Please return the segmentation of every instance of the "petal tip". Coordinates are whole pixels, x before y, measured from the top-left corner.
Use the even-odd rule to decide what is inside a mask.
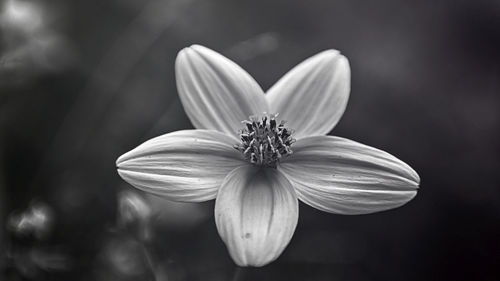
[[[205,56],[221,56],[220,54],[213,50],[207,47],[197,44],[192,44],[192,45],[183,49],[185,52],[183,53],[191,54],[191,55],[195,53],[198,55]]]
[[[335,49],[327,49],[317,54],[317,56],[327,58],[334,58],[340,55],[340,51]]]
[[[421,179],[418,173],[408,164],[400,160],[399,160],[402,164],[400,165],[404,166],[402,168],[405,172],[406,173],[405,177],[410,181],[414,183],[415,187],[415,189],[418,189],[420,184]]]
[[[117,168],[124,168],[126,163],[137,155],[137,147],[125,153],[118,157],[115,163]]]
[[[124,162],[125,162],[125,157],[127,153],[124,154],[117,158],[116,162],[115,163],[116,167],[118,168],[122,167]]]
[[[178,53],[176,59],[176,65],[177,67],[179,63],[182,62],[190,57],[192,57],[194,52],[203,54],[205,50],[209,50],[209,49],[200,45],[195,44],[191,45],[192,46],[182,48]]]
[[[120,168],[117,168],[117,172],[120,177],[126,182],[134,186],[134,185],[131,181],[130,172],[126,172],[128,171]]]
[[[421,180],[421,179],[418,173],[413,169],[411,169],[414,182],[416,183],[416,187],[418,190]]]
[[[187,47],[189,49],[199,51],[203,51],[210,50],[210,49],[202,45],[196,44],[192,44],[191,46]]]
[[[332,67],[334,69],[342,69],[345,71],[349,71],[350,69],[349,61],[348,61],[347,57],[341,54],[340,51],[334,49],[330,49],[322,52],[316,55],[316,58],[319,60],[326,66]]]
[[[338,60],[343,60],[347,61],[347,58],[343,55],[342,55],[340,51],[335,49],[328,49],[319,53],[312,57],[315,57],[325,61],[329,61],[334,62]]]
[[[187,58],[187,54],[188,50],[187,48],[183,48],[183,49],[179,51],[175,60],[176,79],[178,79],[180,74],[181,66],[186,62]]]

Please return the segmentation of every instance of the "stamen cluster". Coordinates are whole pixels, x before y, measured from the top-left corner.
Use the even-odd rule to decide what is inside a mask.
[[[246,120],[241,122],[245,124],[245,128],[240,131],[240,136],[241,144],[235,146],[236,149],[240,151],[249,162],[256,165],[275,167],[281,158],[293,154],[289,146],[296,141],[291,136],[294,132],[283,125],[286,123],[283,119],[278,125],[276,120],[277,114],[271,114],[269,115],[265,115],[260,119],[255,116],[250,116],[250,121]]]

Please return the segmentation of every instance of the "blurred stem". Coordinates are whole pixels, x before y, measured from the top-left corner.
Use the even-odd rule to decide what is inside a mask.
[[[152,278],[153,281],[156,281],[156,267],[154,261],[146,244],[146,242],[142,242],[141,240],[141,244],[144,256],[146,260],[146,262],[150,270]]]
[[[234,272],[233,271],[233,276],[231,280],[234,281],[243,281],[244,279],[244,277],[246,270],[247,269],[242,267],[236,266]]]
[[[4,124],[4,114],[0,114],[0,228],[1,226],[0,233],[0,273],[3,272],[6,267],[8,256],[7,258],[8,251],[6,250],[9,243],[7,236],[5,231],[2,231],[6,228],[7,216],[7,207],[6,205],[7,201],[5,195],[6,195],[4,190],[5,186],[4,171],[4,160],[5,162],[4,153],[5,148],[4,143],[4,133],[5,129]],[[3,109],[0,104],[0,113]]]

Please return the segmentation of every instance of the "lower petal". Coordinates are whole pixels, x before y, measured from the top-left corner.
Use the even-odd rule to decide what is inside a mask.
[[[220,189],[216,199],[215,212],[216,225],[220,235],[226,245],[233,260],[240,266],[263,266],[275,260],[283,251],[289,242],[294,232],[298,219],[298,202],[292,185],[282,173],[272,168],[261,168],[250,166],[243,166],[232,171],[226,178]]]
[[[344,138],[328,136],[318,136],[301,139],[292,147],[294,153],[280,164],[280,169],[293,184],[300,200],[320,210],[333,213],[346,214],[359,214],[370,213],[390,209],[401,206],[413,198],[416,194],[420,180],[418,175],[412,168],[400,160],[386,152]]]

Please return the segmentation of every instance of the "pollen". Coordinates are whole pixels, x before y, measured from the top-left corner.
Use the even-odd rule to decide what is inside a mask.
[[[241,152],[246,160],[255,165],[271,167],[276,167],[280,160],[281,159],[292,154],[291,145],[296,141],[292,137],[293,131],[285,126],[286,121],[283,120],[278,124],[276,120],[277,114],[264,114],[262,117],[250,116],[249,120],[242,121],[245,127],[239,132],[241,143],[235,146],[235,149]]]

